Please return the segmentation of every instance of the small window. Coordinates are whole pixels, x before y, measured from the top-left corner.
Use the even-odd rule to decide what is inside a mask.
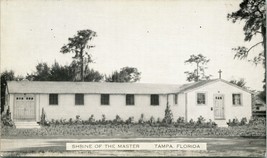
[[[260,108],[258,107],[256,107],[256,110],[260,110]]]
[[[49,94],[49,105],[58,105],[58,94]]]
[[[84,105],[84,94],[75,94],[75,105]]]
[[[174,97],[174,101],[177,106],[178,103],[178,94],[175,94]]]
[[[109,94],[101,94],[101,105],[109,105]]]
[[[126,105],[134,105],[134,95],[132,94],[127,94],[126,97]]]
[[[232,99],[233,105],[237,105],[238,106],[242,105],[241,98],[241,94],[232,94]]]
[[[206,103],[206,94],[204,93],[197,93],[197,104],[200,105],[205,105]]]
[[[159,95],[157,95],[153,94],[152,96],[151,94],[151,105],[159,105]]]

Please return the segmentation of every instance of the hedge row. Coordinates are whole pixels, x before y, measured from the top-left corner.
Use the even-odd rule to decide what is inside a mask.
[[[40,129],[17,129],[13,127],[3,126],[1,134],[3,136],[18,136],[16,137],[25,136],[31,137],[36,136],[103,136],[112,137],[116,136],[125,137],[170,137],[193,136],[238,136],[265,136],[266,134],[265,126],[241,126],[225,128],[220,127],[214,128],[201,128],[197,127],[191,128],[179,127],[171,126],[167,127],[159,126],[141,125],[137,124],[127,125],[126,124],[120,125],[112,125],[54,125],[41,127]]]

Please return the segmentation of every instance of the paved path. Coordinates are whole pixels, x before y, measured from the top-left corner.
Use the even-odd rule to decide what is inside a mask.
[[[119,142],[136,142],[134,143],[143,142],[159,142],[180,143],[207,143],[207,152],[197,152],[202,156],[208,155],[212,155],[212,154],[217,156],[221,154],[222,156],[227,155],[234,156],[263,156],[266,150],[266,139],[256,139],[234,138],[128,138],[130,139],[124,138],[110,138],[108,139],[1,139],[1,151],[8,152],[12,151],[23,152],[58,152],[63,153],[61,152],[66,152],[66,143],[72,143],[76,142],[85,143],[99,143],[114,142],[112,143]],[[146,150],[143,154],[148,154],[150,152]],[[179,155],[179,152],[182,153],[181,150],[174,155]],[[134,154],[142,154],[140,151]],[[114,154],[121,155],[115,152]],[[176,152],[172,152],[173,155]],[[189,155],[193,153],[190,152]],[[92,150],[90,153],[92,154]]]

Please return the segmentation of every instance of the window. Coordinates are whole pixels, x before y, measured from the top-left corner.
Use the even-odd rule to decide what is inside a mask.
[[[84,94],[75,94],[75,105],[84,105]]]
[[[241,102],[241,94],[232,94],[232,97],[233,105],[242,105]]]
[[[126,97],[126,105],[134,105],[134,95],[132,94],[127,94]]]
[[[174,102],[177,106],[178,102],[178,94],[175,94],[174,97]]]
[[[153,94],[152,96],[151,94],[151,105],[159,105],[159,95],[157,95]]]
[[[49,94],[49,105],[58,105],[58,94]]]
[[[206,94],[204,93],[197,93],[197,104],[200,105],[205,105],[206,103]]]
[[[101,105],[109,105],[109,94],[101,94]]]

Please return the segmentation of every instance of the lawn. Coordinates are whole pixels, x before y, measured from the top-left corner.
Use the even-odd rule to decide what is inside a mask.
[[[244,156],[263,157],[266,151],[266,146],[265,139],[239,138],[137,138],[121,138],[95,139],[90,139],[3,139],[2,141],[6,146],[4,150],[3,154],[9,156],[60,156],[64,155],[73,156]],[[116,142],[157,142],[188,143],[207,143],[207,151],[183,151],[179,150],[175,151],[150,151],[146,150],[136,151],[119,151],[115,150],[109,151],[96,151],[92,150],[88,151],[66,151],[66,143],[78,143],[76,142],[85,143],[93,143]]]

